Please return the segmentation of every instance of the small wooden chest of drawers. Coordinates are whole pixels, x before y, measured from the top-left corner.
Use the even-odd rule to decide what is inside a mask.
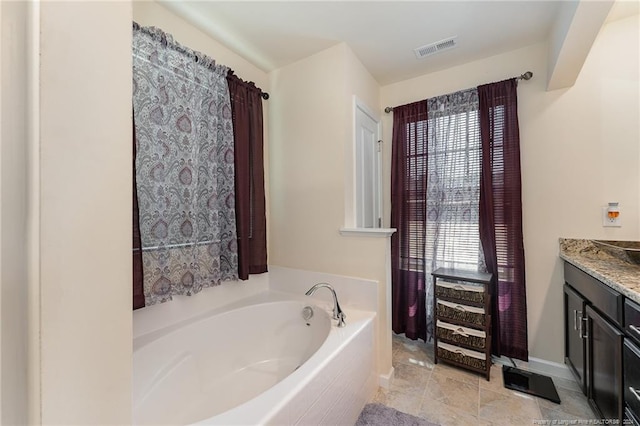
[[[434,357],[436,365],[440,361],[485,374],[486,380],[490,379],[491,355],[491,318],[490,289],[492,278],[491,274],[444,268],[440,268],[432,273],[434,284],[434,311],[436,320],[434,334]]]

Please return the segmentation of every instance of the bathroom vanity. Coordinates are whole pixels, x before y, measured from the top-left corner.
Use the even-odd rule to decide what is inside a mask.
[[[565,362],[571,370],[597,416],[603,419],[615,419],[621,423],[640,425],[640,265],[616,252],[590,240],[560,239],[560,256],[564,261],[564,306]]]

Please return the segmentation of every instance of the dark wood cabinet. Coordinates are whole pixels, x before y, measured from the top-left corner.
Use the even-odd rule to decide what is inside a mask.
[[[624,304],[624,322],[625,334],[629,337],[636,342],[636,344],[640,345],[640,305],[632,301],[627,299]]]
[[[587,355],[587,396],[590,404],[598,416],[603,419],[623,419],[623,395],[622,352],[624,336],[622,331],[588,305],[586,309],[586,331],[585,335]]]
[[[597,417],[609,420],[616,420],[622,423],[629,413],[625,411],[625,401],[623,367],[623,345],[625,337],[623,316],[624,310],[624,298],[621,294],[569,263],[565,263],[564,308],[565,362],[574,375]]]
[[[575,377],[583,393],[587,394],[586,371],[586,342],[583,331],[583,315],[586,305],[585,299],[578,293],[565,283],[564,288],[564,317],[565,345],[565,362]]]
[[[631,424],[640,425],[640,349],[630,338],[625,338],[623,350],[624,382],[625,415],[632,423]]]

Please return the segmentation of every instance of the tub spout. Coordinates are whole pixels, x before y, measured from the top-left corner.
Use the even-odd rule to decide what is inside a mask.
[[[338,320],[337,327],[345,327],[345,321],[346,316],[342,310],[339,304],[337,296],[335,291],[331,285],[327,283],[317,283],[308,290],[305,294],[309,296],[313,295],[317,289],[322,288],[327,288],[332,294],[334,302],[333,315],[333,319]]]

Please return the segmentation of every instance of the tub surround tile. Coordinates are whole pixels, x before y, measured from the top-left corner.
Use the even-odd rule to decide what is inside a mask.
[[[640,304],[640,265],[630,263],[612,255],[608,252],[600,248],[590,240],[586,239],[573,239],[559,238],[560,250],[560,257],[564,260],[580,269],[636,302]]]

